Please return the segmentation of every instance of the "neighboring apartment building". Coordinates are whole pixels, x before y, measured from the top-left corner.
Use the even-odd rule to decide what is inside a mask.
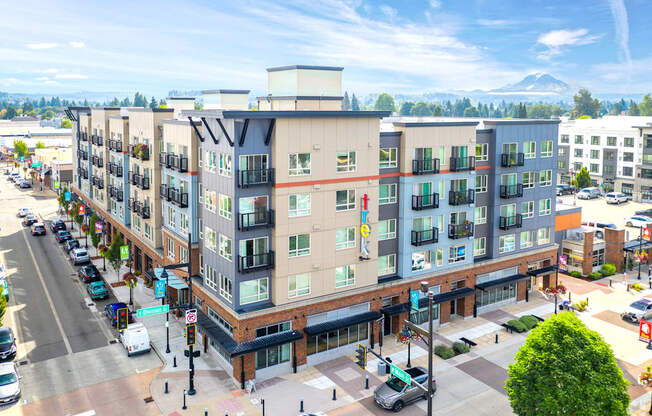
[[[192,235],[193,295],[205,348],[215,352],[222,366],[240,381],[268,378],[353,352],[357,343],[376,344],[381,336],[400,331],[404,319],[427,326],[427,298],[421,298],[419,311],[409,311],[410,290],[418,290],[421,281],[427,281],[435,295],[435,325],[446,325],[456,316],[469,317],[512,302],[525,301],[538,275],[547,286],[555,263],[554,222],[558,122],[533,120],[393,119],[383,111],[341,111],[341,68],[296,66],[268,69],[270,95],[258,99],[259,111],[247,111],[248,90],[205,90],[203,110],[177,110],[183,103],[171,104],[176,110],[161,117],[162,136],[134,133],[134,119],[144,113],[129,110],[128,136],[155,138],[146,144],[156,165],[149,174],[160,205],[150,211],[162,227],[162,248],[152,253],[154,265],[181,262],[188,256],[187,234]],[[144,236],[135,230],[133,212],[130,224],[108,219],[136,245]],[[138,152],[130,148],[127,161],[136,175],[145,175]],[[82,108],[75,129],[81,130],[92,121]],[[90,204],[95,204],[81,182],[74,191]],[[82,155],[74,160],[81,169],[86,165]],[[138,201],[147,200],[139,187],[138,194]]]
[[[613,190],[622,192],[633,197],[637,201],[641,200],[640,191],[635,190],[636,171],[641,166],[643,157],[643,141],[640,131],[636,127],[652,122],[652,117],[616,116],[607,115],[599,119],[564,120],[559,129],[558,183],[569,183],[571,176],[577,173],[583,167],[587,168],[591,176],[593,185],[599,186],[606,192]]]

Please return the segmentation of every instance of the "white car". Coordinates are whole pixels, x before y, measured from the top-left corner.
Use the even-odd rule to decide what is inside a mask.
[[[128,326],[128,329],[123,330],[120,332],[119,339],[127,351],[128,356],[139,353],[148,353],[151,349],[150,339],[146,327],[141,323],[135,323]]]
[[[20,383],[20,377],[17,372],[16,365],[12,362],[0,363],[0,405],[15,402],[19,400],[21,394]]]
[[[625,225],[629,227],[635,227],[637,228],[646,227],[648,223],[652,223],[652,218],[646,216],[634,215],[635,216],[627,217],[625,219]]]
[[[617,204],[624,203],[628,201],[628,197],[626,194],[618,192],[610,192],[605,195],[606,202],[609,204]]]
[[[79,248],[71,250],[70,255],[71,258],[74,265],[75,264],[86,263],[90,261],[90,258],[88,253],[86,249],[84,248]]]
[[[627,319],[635,323],[639,322],[641,319],[648,320],[652,318],[652,300],[644,298],[630,304],[621,315],[622,319]]]
[[[20,208],[18,211],[18,216],[20,217],[24,217],[32,213],[30,208]]]

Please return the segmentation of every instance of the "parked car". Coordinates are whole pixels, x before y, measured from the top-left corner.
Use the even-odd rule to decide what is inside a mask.
[[[65,242],[65,241],[73,239],[72,235],[68,231],[64,230],[62,230],[55,233],[55,237],[58,242],[61,243]]]
[[[634,323],[637,323],[641,320],[652,320],[652,299],[643,298],[630,304],[621,315],[621,318],[629,320]]]
[[[427,393],[414,383],[418,383],[427,388],[427,370],[422,367],[414,367],[405,370],[413,379],[412,385],[406,385],[406,383],[393,376],[392,376],[384,383],[378,386],[374,392],[374,396],[376,403],[385,409],[389,409],[398,412],[407,404],[423,398],[427,398]],[[433,392],[436,391],[436,380],[432,378]]]
[[[51,222],[50,227],[52,232],[56,232],[60,230],[65,230],[67,229],[64,221],[62,220],[56,220]]]
[[[10,362],[0,364],[0,404],[6,404],[18,401],[21,395],[20,380],[15,363]]]
[[[80,245],[79,240],[75,239],[70,239],[66,241],[65,242],[64,247],[68,253],[72,250],[78,248],[80,248]]]
[[[609,204],[615,204],[620,205],[618,204],[624,203],[628,201],[628,196],[623,193],[617,192],[610,192],[605,195],[606,202]]]
[[[78,271],[78,276],[82,279],[84,283],[89,283],[101,280],[101,275],[99,271],[95,265],[89,264],[91,265],[82,266]]]
[[[82,263],[86,263],[90,261],[90,257],[86,249],[84,248],[77,248],[70,251],[70,256],[74,265]]]
[[[46,229],[44,224],[39,222],[32,224],[31,233],[33,235],[45,235],[46,233]]]
[[[636,210],[635,215],[639,215],[643,216],[652,217],[652,209],[646,209],[648,210],[643,210],[637,211]]]
[[[87,291],[92,299],[95,300],[107,298],[109,297],[109,293],[106,287],[102,281],[95,281],[87,284]]]
[[[30,214],[31,214],[31,209],[29,208],[19,208],[18,213],[18,217],[25,217]]]
[[[574,191],[574,187],[570,187],[572,186],[568,184],[557,184],[556,187],[556,194],[557,196],[568,195],[573,194]]]
[[[2,327],[0,330],[0,361],[4,361],[11,360],[16,357],[16,347],[15,338],[12,329],[7,327]]]
[[[30,214],[26,216],[22,222],[23,226],[30,226],[38,222],[38,217],[32,214]]]
[[[628,217],[625,218],[625,225],[629,227],[638,227],[636,228],[645,227],[648,223],[652,223],[652,219],[651,217],[635,215],[634,216]]]
[[[128,329],[121,331],[119,338],[120,341],[127,351],[128,356],[139,353],[146,353],[151,350],[150,339],[147,329],[142,323],[135,323],[129,326]]]
[[[112,303],[105,306],[105,314],[107,318],[111,321],[111,326],[116,328],[117,320],[117,310],[127,308],[126,304],[122,302],[115,302],[117,303]],[[133,315],[129,310],[128,317],[128,323],[130,324],[134,322]]]
[[[598,198],[602,195],[597,187],[587,187],[589,188],[584,188],[577,193],[577,198],[580,199],[593,199]]]
[[[18,188],[20,188],[20,185],[26,180],[22,178],[18,178],[14,181],[14,185]]]
[[[20,189],[27,189],[32,187],[30,183],[27,181],[23,181],[19,186]]]
[[[598,222],[589,220],[590,221],[582,221],[582,225],[596,228],[595,232],[595,236],[599,238],[604,238],[604,231],[602,231],[606,228],[617,229],[617,227],[615,224],[611,223]]]

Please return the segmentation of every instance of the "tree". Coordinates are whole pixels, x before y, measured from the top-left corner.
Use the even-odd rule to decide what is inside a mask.
[[[521,103],[519,103],[518,108],[517,118],[523,119],[527,118],[527,110],[525,104]]]
[[[351,104],[351,110],[354,111],[360,111],[360,107],[359,102],[355,94],[352,95]]]
[[[6,110],[7,110],[5,114],[4,119],[6,119],[10,120],[15,117],[16,117],[18,113],[16,107],[12,105],[9,105]]]
[[[573,112],[574,117],[578,118],[583,115],[589,116],[593,118],[597,118],[601,105],[597,99],[593,99],[590,92],[585,88],[579,90],[578,94],[573,97],[575,105]]]
[[[42,117],[47,120],[51,120],[56,114],[52,110],[48,110],[46,111],[45,111]]]
[[[4,296],[0,295],[0,326],[4,325],[3,324],[3,318],[6,312],[7,306],[7,301]]]
[[[646,94],[643,99],[641,103],[638,104],[640,115],[643,116],[652,116],[652,98],[650,94]]]
[[[342,105],[342,109],[346,111],[351,110],[351,104],[350,99],[348,95],[348,92],[345,92]]]
[[[68,129],[72,128],[72,124],[70,120],[68,119],[63,119],[61,123],[60,128],[64,128]]]
[[[14,152],[17,153],[19,158],[22,156],[27,157],[29,154],[28,148],[25,142],[21,140],[16,139],[13,143],[14,148]]]
[[[71,202],[65,200],[65,195],[68,191],[68,187],[64,187],[61,192],[58,198],[59,205],[61,206],[66,214],[67,215],[70,205]]]
[[[386,93],[381,93],[377,98],[374,104],[374,109],[381,111],[389,111],[394,112],[396,109],[394,100],[392,96]]]
[[[463,113],[463,117],[478,117],[480,116],[479,112],[477,108],[473,106],[471,106],[466,108],[465,108]]]
[[[154,97],[152,96],[149,106],[152,109],[154,109],[158,107],[157,101],[156,101]]]
[[[430,107],[424,102],[418,102],[412,107],[411,111],[411,115],[413,116],[417,116],[421,117],[426,116],[431,116],[432,114]]]
[[[403,101],[400,106],[399,109],[399,115],[404,116],[408,116],[412,114],[412,110],[415,105],[415,103],[411,101]]]
[[[42,149],[46,148],[45,144],[41,141],[38,141],[35,146],[36,149]]]
[[[591,180],[590,175],[586,167],[582,167],[580,171],[576,173],[575,184],[576,182],[576,187],[577,189],[581,189],[592,186],[591,185]]]
[[[430,109],[433,116],[439,117],[443,115],[443,110],[441,106],[433,103],[434,104],[429,105]]]
[[[117,276],[119,276],[119,272],[122,265],[122,262],[120,254],[120,248],[123,244],[122,238],[119,233],[116,233],[112,239],[111,243],[104,254],[105,258],[109,263],[116,273]]]
[[[558,315],[553,315],[533,329],[524,344],[516,355],[514,363],[509,366],[505,387],[514,413],[520,416],[572,415],[579,416],[596,416],[601,415],[626,416],[630,400],[627,391],[627,382],[617,364],[611,348],[597,332],[587,329],[580,319],[569,311]]]
[[[73,221],[76,222],[80,227],[80,232],[81,230],[81,225],[83,224],[84,220],[84,216],[79,214],[79,207],[83,204],[80,202],[78,202],[73,205],[73,215],[72,213]]]
[[[95,225],[99,220],[98,216],[94,211],[89,221],[89,229],[92,245],[97,249],[98,246],[101,240],[102,234],[97,234],[95,231]]]

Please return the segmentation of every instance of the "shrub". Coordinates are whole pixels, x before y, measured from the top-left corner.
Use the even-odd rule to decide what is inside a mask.
[[[528,329],[521,321],[517,320],[511,320],[507,322],[507,324],[515,328],[516,331],[520,333],[527,331]]]
[[[635,283],[630,286],[632,290],[640,291],[644,289],[644,287],[639,283]]]
[[[580,272],[576,271],[571,271],[570,274],[572,277],[576,277],[577,278],[582,277],[582,274]]]
[[[616,272],[616,267],[612,264],[607,264],[603,265],[600,271],[600,273],[604,276],[610,276],[615,274]]]
[[[445,360],[449,359],[455,356],[455,353],[453,349],[447,346],[443,345],[436,345],[434,349],[435,354]]]
[[[584,300],[579,302],[574,303],[574,306],[581,312],[585,311],[587,309],[588,305],[588,301]]]
[[[528,329],[526,330],[530,330],[533,328],[539,323],[538,319],[531,315],[525,315],[521,317],[520,316],[519,321]]]
[[[601,279],[603,276],[603,274],[599,272],[592,272],[590,273],[589,274],[589,278],[590,278],[594,280]]]
[[[469,346],[463,342],[458,341],[453,343],[453,349],[456,354],[457,355],[461,354],[468,353],[470,350]]]

